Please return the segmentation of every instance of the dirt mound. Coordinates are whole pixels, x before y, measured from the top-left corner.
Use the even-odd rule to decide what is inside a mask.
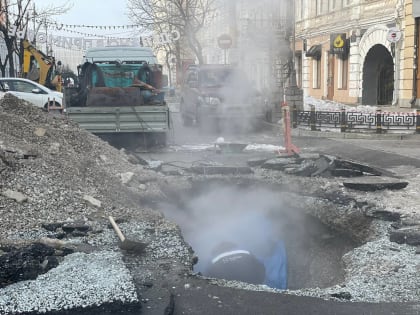
[[[157,218],[158,214],[140,207],[142,197],[159,195],[158,181],[159,175],[144,169],[141,165],[132,164],[128,155],[123,151],[115,149],[99,138],[79,128],[78,125],[66,119],[64,115],[51,115],[9,94],[0,99],[0,215],[0,234],[3,240],[24,231],[40,228],[43,222],[86,221],[98,219],[106,219],[108,215],[128,216],[141,215],[151,218]]]

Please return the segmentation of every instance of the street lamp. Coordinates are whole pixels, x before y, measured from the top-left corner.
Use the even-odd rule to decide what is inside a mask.
[[[290,0],[292,4],[292,18],[291,16],[292,22],[291,20],[292,28],[292,56],[291,67],[292,65],[291,73],[289,81],[289,85],[293,87],[297,86],[296,74],[295,63],[296,54],[295,50],[296,50],[295,32],[296,32],[295,28],[296,18],[295,20],[296,11],[295,4],[295,0]]]

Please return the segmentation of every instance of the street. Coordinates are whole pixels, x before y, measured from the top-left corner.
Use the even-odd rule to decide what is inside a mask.
[[[179,102],[173,102],[169,104],[171,112],[171,118],[172,128],[168,137],[168,147],[137,152],[141,157],[147,160],[156,160],[168,163],[180,163],[180,165],[185,165],[185,163],[218,163],[232,166],[245,165],[247,160],[258,157],[270,157],[274,155],[276,150],[282,149],[283,141],[283,137],[281,133],[267,126],[258,130],[250,130],[246,131],[240,130],[210,130],[202,131],[196,126],[183,126],[179,112]],[[233,143],[251,145],[243,151],[228,150],[220,152],[216,150],[216,142]]]
[[[194,163],[198,162],[217,163],[233,166],[245,165],[248,159],[274,157],[279,149],[284,149],[284,137],[281,125],[270,124],[266,123],[263,129],[244,132],[216,130],[204,132],[195,126],[183,126],[179,112],[179,103],[174,101],[169,104],[171,112],[172,129],[168,137],[168,147],[137,152],[141,157],[147,160],[171,163]],[[393,137],[385,135],[359,138],[356,134],[345,134],[346,138],[333,136],[329,132],[312,136],[308,132],[301,136],[292,136],[292,142],[300,148],[302,154],[315,152],[325,154],[335,155],[386,169],[390,169],[403,165],[415,167],[420,167],[420,137],[414,134],[405,136],[403,141],[398,135]],[[226,150],[221,152],[216,150],[215,144],[219,141],[223,141],[227,143],[234,143],[250,145],[243,151]],[[387,153],[378,155],[378,152]]]

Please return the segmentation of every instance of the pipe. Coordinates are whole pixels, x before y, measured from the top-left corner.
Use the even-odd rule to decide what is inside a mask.
[[[399,53],[397,57],[397,44],[392,42],[391,46],[394,45],[394,51],[393,55],[395,76],[394,79],[395,79],[394,83],[393,98],[392,104],[391,104],[393,107],[398,105],[399,99],[400,90],[399,86],[399,82],[400,74],[399,76],[400,70],[400,66],[399,57],[400,59]]]
[[[412,98],[409,103],[413,106],[415,105],[417,97],[417,76],[418,50],[418,37],[419,29],[418,31],[419,18],[415,18],[414,42],[414,51],[413,72],[413,77],[412,94]]]

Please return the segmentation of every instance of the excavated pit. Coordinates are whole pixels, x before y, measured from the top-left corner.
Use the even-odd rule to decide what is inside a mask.
[[[305,209],[292,206],[286,199],[291,198],[274,187],[264,187],[253,184],[242,184],[234,185],[221,182],[203,182],[194,184],[192,189],[169,204],[162,206],[166,216],[176,222],[181,228],[184,238],[192,247],[198,258],[198,262],[194,267],[195,272],[207,276],[209,263],[213,257],[212,250],[222,242],[229,242],[237,244],[244,249],[262,255],[270,250],[268,244],[276,243],[283,243],[286,250],[287,262],[287,289],[297,289],[318,287],[323,288],[338,284],[344,280],[344,270],[341,256],[361,244],[360,240],[355,241],[352,236],[339,232],[340,228],[324,224]],[[294,200],[293,204],[300,204]],[[269,233],[271,227],[273,232]]]
[[[156,209],[163,211],[166,217],[179,225],[186,242],[190,244],[198,258],[198,262],[193,266],[194,272],[207,277],[207,262],[212,260],[212,250],[221,242],[227,241],[239,243],[251,252],[259,253],[268,251],[267,244],[283,242],[287,257],[287,289],[294,290],[309,288],[325,288],[344,283],[344,266],[342,260],[343,255],[365,242],[368,235],[358,232],[368,230],[371,219],[363,215],[354,217],[352,212],[347,210],[352,208],[351,201],[335,192],[319,192],[319,196],[305,196],[285,190],[283,186],[261,182],[256,178],[239,178],[195,179],[186,186],[181,185],[172,191],[165,191],[168,202],[156,204],[156,201],[149,203]],[[142,303],[122,304],[117,302],[88,309],[72,309],[70,313],[66,310],[47,313],[56,315],[63,314],[134,314],[142,308]],[[268,226],[274,227],[274,233],[270,234]],[[135,286],[143,286],[141,280]]]

